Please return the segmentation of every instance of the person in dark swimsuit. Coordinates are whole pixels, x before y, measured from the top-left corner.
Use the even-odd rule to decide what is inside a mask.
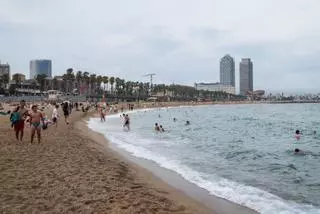
[[[66,124],[69,124],[69,119],[68,121],[69,115],[69,105],[71,105],[67,102],[64,102],[63,105],[63,111],[65,119]]]
[[[130,132],[130,119],[128,115],[129,114],[126,114],[124,119],[124,123],[123,127],[127,127],[127,128]]]

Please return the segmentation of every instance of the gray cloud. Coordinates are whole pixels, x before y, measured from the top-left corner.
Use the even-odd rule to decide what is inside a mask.
[[[218,81],[219,58],[228,53],[234,56],[238,63],[242,57],[251,57],[254,62],[254,87],[272,90],[317,89],[320,65],[317,59],[320,51],[320,26],[315,24],[320,17],[318,13],[320,2],[313,0],[300,1],[296,0],[245,0],[241,1],[229,0],[202,0],[198,2],[192,0],[162,1],[139,0],[135,1],[111,1],[95,0],[91,2],[80,0],[44,0],[40,2],[36,0],[23,1],[15,0],[1,0],[0,5],[0,34],[1,60],[10,62],[13,72],[20,72],[28,74],[29,59],[38,58],[49,58],[53,60],[53,74],[61,74],[66,68],[73,67],[77,70],[85,70],[111,76],[118,76],[134,80],[146,80],[142,75],[146,73],[158,73],[154,82],[192,84],[197,81]]]

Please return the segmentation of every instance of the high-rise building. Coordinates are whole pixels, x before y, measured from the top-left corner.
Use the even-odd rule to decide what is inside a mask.
[[[233,58],[229,55],[225,55],[225,56],[221,58],[220,63],[220,83],[224,85],[236,86],[235,85],[235,63]]]
[[[37,75],[45,75],[50,78],[52,78],[52,64],[51,60],[31,60],[30,63],[30,79],[35,79]]]
[[[8,63],[4,64],[3,63],[2,65],[0,61],[0,77],[2,81],[1,82],[0,88],[6,87],[9,83],[10,79],[10,65]]]
[[[245,58],[241,60],[240,65],[240,95],[247,95],[248,90],[250,92],[254,91],[253,90],[253,64],[250,58]]]

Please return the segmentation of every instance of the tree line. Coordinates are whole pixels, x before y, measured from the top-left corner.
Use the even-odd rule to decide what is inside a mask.
[[[195,100],[199,99],[212,100],[241,100],[243,97],[220,91],[210,92],[212,91],[201,91],[197,90],[193,87],[184,85],[174,84],[167,85],[165,84],[156,84],[150,85],[150,82],[128,81],[118,77],[97,75],[92,73],[79,71],[75,72],[71,67],[61,76],[57,76],[52,79],[48,79],[45,75],[37,75],[33,83],[32,82],[33,87],[37,87],[40,91],[53,90],[58,90],[65,93],[76,94],[91,96],[103,96],[103,95],[120,99],[146,99],[152,96],[163,97],[169,97],[173,100]],[[18,83],[19,80],[14,80]]]

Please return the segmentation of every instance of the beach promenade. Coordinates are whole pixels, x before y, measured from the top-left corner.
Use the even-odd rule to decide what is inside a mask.
[[[22,144],[17,143],[7,117],[1,117],[0,128],[0,213],[120,213],[182,213],[213,213],[212,211],[156,178],[150,173],[127,162],[110,150],[103,147],[88,135],[88,129],[75,121],[79,121],[83,124],[85,120],[82,112],[74,112],[72,116],[72,122],[68,127],[61,118],[57,129],[53,126],[43,132],[43,144],[30,144],[30,128],[26,126],[24,140]]]

